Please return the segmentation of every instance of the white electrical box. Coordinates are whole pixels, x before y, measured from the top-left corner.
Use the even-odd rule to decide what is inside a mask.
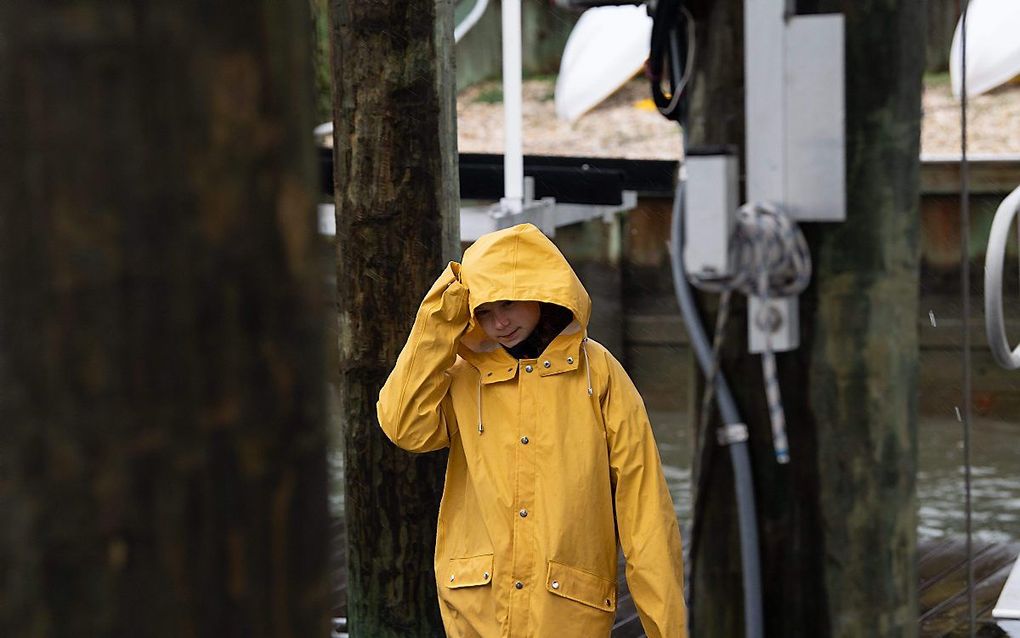
[[[845,101],[844,16],[836,14],[788,16],[786,0],[748,0],[745,4],[745,94],[747,201],[775,203],[796,221],[844,221],[846,213],[845,164]]]
[[[786,90],[785,155],[785,211],[797,221],[845,222],[846,210],[844,40],[844,21],[842,15],[812,15],[793,18],[787,23],[785,43]]]
[[[719,278],[730,274],[729,258],[730,254],[729,243],[739,202],[738,183],[738,160],[733,154],[699,154],[695,151],[689,151],[684,161],[687,178],[685,188],[685,226],[684,267],[688,274],[703,279]]]

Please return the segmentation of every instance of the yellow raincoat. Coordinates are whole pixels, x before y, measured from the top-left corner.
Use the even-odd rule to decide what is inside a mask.
[[[601,345],[585,337],[591,299],[556,246],[529,223],[484,236],[465,252],[462,266],[452,262],[424,298],[406,344],[379,396],[378,417],[385,434],[397,445],[414,453],[451,448],[438,524],[435,566],[442,616],[449,637],[596,637],[610,635],[617,603],[617,538],[626,558],[628,585],[649,638],[687,636],[680,534],[642,399],[618,361]],[[531,300],[553,303],[570,309],[576,320],[560,333],[537,359],[517,360],[489,338],[472,318],[478,305],[498,300]]]

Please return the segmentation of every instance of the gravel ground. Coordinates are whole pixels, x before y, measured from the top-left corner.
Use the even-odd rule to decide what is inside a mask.
[[[572,125],[555,117],[553,97],[554,79],[534,79],[524,81],[524,151],[528,154],[592,156],[657,159],[677,159],[682,154],[680,137],[676,132],[676,125],[663,119],[647,101],[647,85],[642,79],[633,80]],[[968,101],[968,151],[973,154],[1020,154],[1020,85],[1014,84]],[[459,148],[464,152],[501,153],[503,143],[502,107],[499,82],[487,82],[468,88],[459,95],[457,103]],[[960,104],[951,94],[947,79],[943,76],[929,80],[923,96],[922,155],[960,154]]]
[[[651,106],[643,108],[635,105],[648,97],[647,84],[640,80],[633,80],[572,124],[556,118],[553,98],[554,80],[526,80],[523,84],[524,153],[539,155],[566,155],[639,159],[675,159],[681,156],[681,141],[676,124],[665,119]],[[503,111],[501,102],[487,103],[492,97],[500,95],[500,83],[486,82],[468,88],[459,95],[457,103],[459,148],[462,152],[502,153],[503,145]]]
[[[968,154],[1020,154],[1020,84],[1014,83],[987,94],[968,99],[967,135],[968,139]],[[960,103],[952,95],[947,81],[927,85],[923,98],[922,155],[960,155]]]

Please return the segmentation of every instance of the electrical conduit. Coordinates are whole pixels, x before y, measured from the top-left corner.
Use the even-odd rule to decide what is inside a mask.
[[[759,548],[753,482],[747,445],[746,440],[730,440],[728,444],[734,475],[741,553],[744,603],[745,637],[750,638],[761,638],[764,634]],[[706,378],[711,379],[713,368],[712,349],[698,315],[692,290],[683,271],[683,252],[684,178],[678,180],[675,196],[671,226],[671,267],[675,292],[699,365]],[[723,375],[719,372],[715,377],[715,391],[724,428],[743,427],[735,401]]]

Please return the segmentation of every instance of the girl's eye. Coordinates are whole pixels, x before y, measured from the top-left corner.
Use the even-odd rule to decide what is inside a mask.
[[[477,310],[475,314],[477,318],[481,318],[487,316],[489,311],[487,310]]]
[[[507,308],[513,305],[514,302],[512,300],[502,301],[502,306],[503,308]]]

